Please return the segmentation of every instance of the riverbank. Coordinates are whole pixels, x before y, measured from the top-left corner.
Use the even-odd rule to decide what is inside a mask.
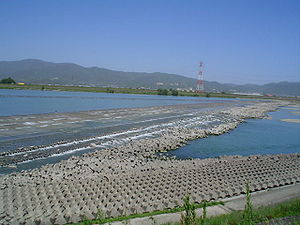
[[[84,217],[91,219],[95,218],[99,210],[103,211],[106,217],[115,217],[172,208],[182,205],[183,196],[190,195],[194,202],[199,203],[205,200],[216,200],[243,194],[245,183],[249,181],[251,191],[258,191],[300,182],[300,154],[260,155],[242,157],[238,156],[231,156],[207,159],[179,160],[173,158],[161,157],[157,153],[174,149],[184,145],[186,141],[211,135],[219,135],[234,128],[246,118],[263,118],[267,112],[287,103],[281,102],[261,102],[242,106],[229,107],[218,112],[236,120],[219,124],[206,130],[179,126],[180,127],[170,129],[154,138],[136,140],[132,139],[126,144],[85,154],[80,157],[72,157],[59,163],[46,165],[41,168],[8,175],[0,177],[0,195],[3,201],[0,208],[1,224],[20,224],[24,222],[46,224],[56,224],[73,223],[82,221]]]
[[[59,91],[85,92],[114,93],[132,94],[155,95],[159,94],[159,90],[145,89],[123,88],[101,87],[90,87],[74,86],[52,85],[33,85],[27,84],[23,85],[11,84],[0,84],[0,89],[8,89],[31,90],[36,90]],[[300,101],[300,99],[295,97],[265,96],[260,96],[244,95],[225,93],[221,93],[205,92],[201,93],[185,91],[178,91],[177,96],[204,97],[228,98],[235,98],[258,99],[282,100],[295,101]],[[171,92],[168,94],[171,95]]]

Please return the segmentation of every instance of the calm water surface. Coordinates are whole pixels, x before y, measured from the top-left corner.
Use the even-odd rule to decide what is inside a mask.
[[[120,108],[127,108],[144,107],[195,103],[205,103],[231,101],[238,101],[234,99],[210,98],[202,98],[174,96],[141,95],[127,94],[94,93],[88,92],[71,92],[49,91],[27,90],[18,90],[0,89],[0,116],[22,115],[46,113],[61,112],[73,112],[91,110],[111,109]]]
[[[298,123],[283,122],[281,119],[291,118],[296,119],[300,119],[300,114],[296,115],[291,112],[294,112],[286,107],[274,112],[268,113],[273,119],[250,119],[246,121],[246,123],[241,124],[235,129],[228,133],[218,136],[209,136],[208,138],[191,141],[190,144],[173,151],[166,153],[167,155],[176,156],[179,158],[206,158],[227,155],[238,155],[269,154],[292,153],[300,153],[300,124]]]

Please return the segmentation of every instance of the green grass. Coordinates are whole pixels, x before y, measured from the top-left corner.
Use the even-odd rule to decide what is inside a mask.
[[[268,220],[290,216],[300,215],[300,199],[295,199],[290,201],[278,204],[274,206],[260,207],[252,211],[253,215],[253,224],[261,222],[267,222]],[[242,225],[246,224],[244,218],[244,211],[235,211],[231,213],[205,219],[203,223],[203,218],[196,218],[196,224],[213,225]],[[169,209],[152,212],[132,215],[119,217],[115,218],[104,218],[97,220],[86,220],[82,222],[71,225],[79,225],[100,224],[113,222],[118,221],[125,221],[130,219],[146,217],[150,217],[161,214],[181,212],[186,209],[183,207],[178,207],[173,209]],[[210,206],[221,204],[225,204],[222,202],[210,202],[205,205]],[[203,204],[195,204],[195,208],[203,208]],[[180,222],[176,223],[167,223],[163,225],[180,225]],[[126,224],[126,222],[123,223]]]
[[[157,211],[139,214],[134,214],[126,216],[123,216],[115,218],[104,218],[93,220],[86,220],[82,222],[78,223],[74,223],[71,225],[82,225],[95,224],[99,224],[108,223],[116,221],[123,221],[136,218],[149,217],[156,215],[164,214],[169,213],[174,213],[184,211],[184,207],[175,207],[177,208],[161,210]],[[221,202],[208,202],[210,203],[206,203],[206,206],[222,205],[225,203]],[[202,208],[204,204],[200,203],[202,204],[195,204],[195,208]]]
[[[255,224],[261,222],[267,222],[268,220],[290,216],[300,215],[300,199],[294,199],[294,200],[287,202],[278,204],[274,206],[260,207],[257,209],[253,210],[253,223],[251,224]],[[237,225],[246,224],[246,223],[241,221],[245,221],[243,217],[244,211],[236,211],[229,214],[226,214],[219,216],[208,218],[206,219],[204,224],[207,225]],[[195,224],[201,224],[201,219],[197,217],[197,223]],[[168,223],[168,225],[178,225],[181,223]]]

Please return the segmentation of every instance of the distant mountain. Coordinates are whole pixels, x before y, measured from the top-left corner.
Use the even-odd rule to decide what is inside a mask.
[[[47,84],[70,85],[97,86],[106,87],[119,87],[142,88],[149,88],[153,89],[164,88],[174,88],[195,89],[196,83],[195,79],[179,75],[173,74],[154,72],[156,73],[134,72],[129,72],[117,71],[96,67],[85,67],[70,63],[54,63],[33,59],[25,59],[27,60],[13,61],[0,61],[0,79],[8,77],[11,77],[18,82],[23,82],[33,84]],[[245,85],[223,84],[216,82],[205,81],[205,90],[210,92],[215,91],[222,92],[267,93],[265,94],[283,95],[300,96],[300,82],[287,82],[273,83],[262,85],[249,84]]]

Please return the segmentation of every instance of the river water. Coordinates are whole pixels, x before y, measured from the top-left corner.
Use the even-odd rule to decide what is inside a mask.
[[[192,141],[187,145],[176,150],[166,153],[166,155],[175,156],[182,159],[187,158],[206,158],[230,155],[243,155],[241,156],[260,154],[270,154],[293,153],[300,153],[300,123],[286,122],[280,120],[283,119],[300,119],[300,114],[296,111],[287,107],[283,107],[277,111],[269,113],[270,119],[249,119],[244,123],[240,124],[237,128],[225,134],[218,136],[210,136],[206,138]]]
[[[148,95],[126,94],[95,93],[89,92],[73,92],[51,91],[27,90],[18,90],[0,89],[0,116],[24,115],[45,113],[64,112],[74,112],[90,110],[112,109],[121,108],[128,108],[143,107],[158,106],[182,104],[195,103],[209,103],[229,101],[238,101],[235,99],[209,98],[183,97],[181,96],[168,96]]]

